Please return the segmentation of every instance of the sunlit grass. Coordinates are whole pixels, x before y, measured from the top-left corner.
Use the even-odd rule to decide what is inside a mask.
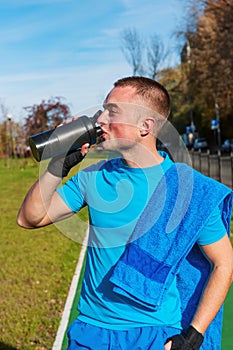
[[[26,230],[17,226],[16,221],[17,212],[27,191],[38,176],[38,164],[31,159],[0,160],[1,222],[0,245],[0,349],[7,349],[8,345],[15,349],[35,349],[39,350],[51,349],[53,344],[69,288],[78,259],[81,245],[72,240],[67,238],[53,225],[35,230]],[[81,241],[86,231],[86,214],[82,213],[82,219],[76,221],[77,225],[76,229]]]

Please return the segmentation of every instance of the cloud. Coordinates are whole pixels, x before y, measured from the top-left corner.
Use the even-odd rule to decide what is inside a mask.
[[[68,105],[70,105],[72,112],[76,113],[90,107],[97,105],[101,105],[107,93],[112,87],[114,81],[124,76],[131,74],[129,66],[125,62],[116,64],[114,63],[93,66],[86,70],[80,67],[74,68],[67,68],[62,70],[44,71],[43,73],[33,72],[27,74],[7,75],[3,78],[3,83],[0,88],[0,96],[4,99],[6,106],[10,106],[14,119],[17,120],[22,114],[23,107],[38,104],[43,100],[47,100],[52,97],[57,96],[64,97]]]
[[[113,81],[122,76],[131,74],[131,69],[128,65],[121,51],[120,32],[127,27],[135,27],[143,37],[148,38],[150,34],[164,33],[165,37],[174,23],[171,19],[171,3],[179,0],[166,0],[166,6],[162,0],[155,1],[147,0],[113,0],[109,2],[101,2],[97,4],[95,0],[80,1],[71,0],[1,0],[0,7],[0,75],[2,84],[0,86],[0,98],[4,98],[8,106],[14,110],[16,115],[23,106],[37,103],[52,96],[63,96],[72,104],[74,111],[102,100]]]
[[[36,72],[28,73],[20,74],[22,73],[16,74],[1,76],[1,82],[5,84],[8,83],[25,83],[29,81],[46,80],[62,78],[64,75],[65,77],[65,73],[61,74],[61,71],[55,72],[47,71],[49,72],[40,73]]]

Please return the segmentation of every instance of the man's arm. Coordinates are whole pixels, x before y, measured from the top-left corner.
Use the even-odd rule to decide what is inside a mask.
[[[71,210],[57,193],[56,190],[57,186],[60,184],[61,178],[53,175],[50,172],[46,171],[44,175],[34,184],[27,194],[19,211],[17,220],[17,224],[25,228],[35,228],[44,226],[63,219],[67,218],[73,214]]]
[[[231,244],[227,234],[223,238],[213,244],[202,246],[204,252],[208,258],[213,263],[214,267],[209,280],[204,291],[201,301],[193,319],[192,323],[193,327],[203,334],[206,330],[216,315],[225,299],[226,296],[232,282],[233,268],[233,253]]]
[[[59,156],[52,159],[51,160],[48,166],[48,170],[32,187],[27,194],[19,211],[17,221],[18,225],[27,228],[35,228],[45,226],[57,221],[65,219],[72,215],[73,211],[68,207],[56,191],[57,186],[60,184],[62,177],[67,176],[71,168],[80,162],[89,151],[89,144],[86,143],[82,145],[81,149],[67,154],[66,156]]]
[[[207,329],[219,310],[225,299],[228,291],[232,282],[233,270],[233,252],[231,244],[227,234],[223,238],[216,242],[208,245],[202,246],[203,251],[207,257],[213,264],[213,270],[206,286],[197,310],[191,323],[191,325],[195,330],[191,329],[191,333],[192,341],[195,337],[199,341]],[[176,349],[186,349],[185,344],[177,347],[178,342],[184,342],[177,338],[181,336],[175,336],[174,343],[172,338],[166,344],[164,348],[165,350]],[[189,348],[193,350],[193,347]]]

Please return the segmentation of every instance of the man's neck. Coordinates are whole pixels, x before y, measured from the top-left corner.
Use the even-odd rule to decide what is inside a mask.
[[[163,162],[164,158],[159,154],[156,148],[152,149],[144,149],[143,152],[139,152],[141,151],[130,153],[132,152],[122,152],[122,154],[123,162],[129,166],[129,167],[136,168],[145,168],[154,166],[159,164]]]

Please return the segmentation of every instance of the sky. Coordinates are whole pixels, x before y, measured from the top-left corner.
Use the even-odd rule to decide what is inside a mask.
[[[62,101],[70,107],[71,113],[75,115],[91,107],[101,105],[104,98],[113,85],[114,81],[125,76],[132,75],[132,69],[128,63],[122,51],[121,46],[122,31],[126,29],[135,29],[142,38],[147,39],[156,34],[173,52],[171,64],[179,63],[179,58],[173,33],[177,30],[182,19],[184,9],[181,0],[83,0],[0,0],[0,108],[0,123],[6,118],[6,112],[10,113],[14,121],[22,121],[25,116],[24,107],[40,104],[42,100],[46,101],[53,97],[62,97]]]

